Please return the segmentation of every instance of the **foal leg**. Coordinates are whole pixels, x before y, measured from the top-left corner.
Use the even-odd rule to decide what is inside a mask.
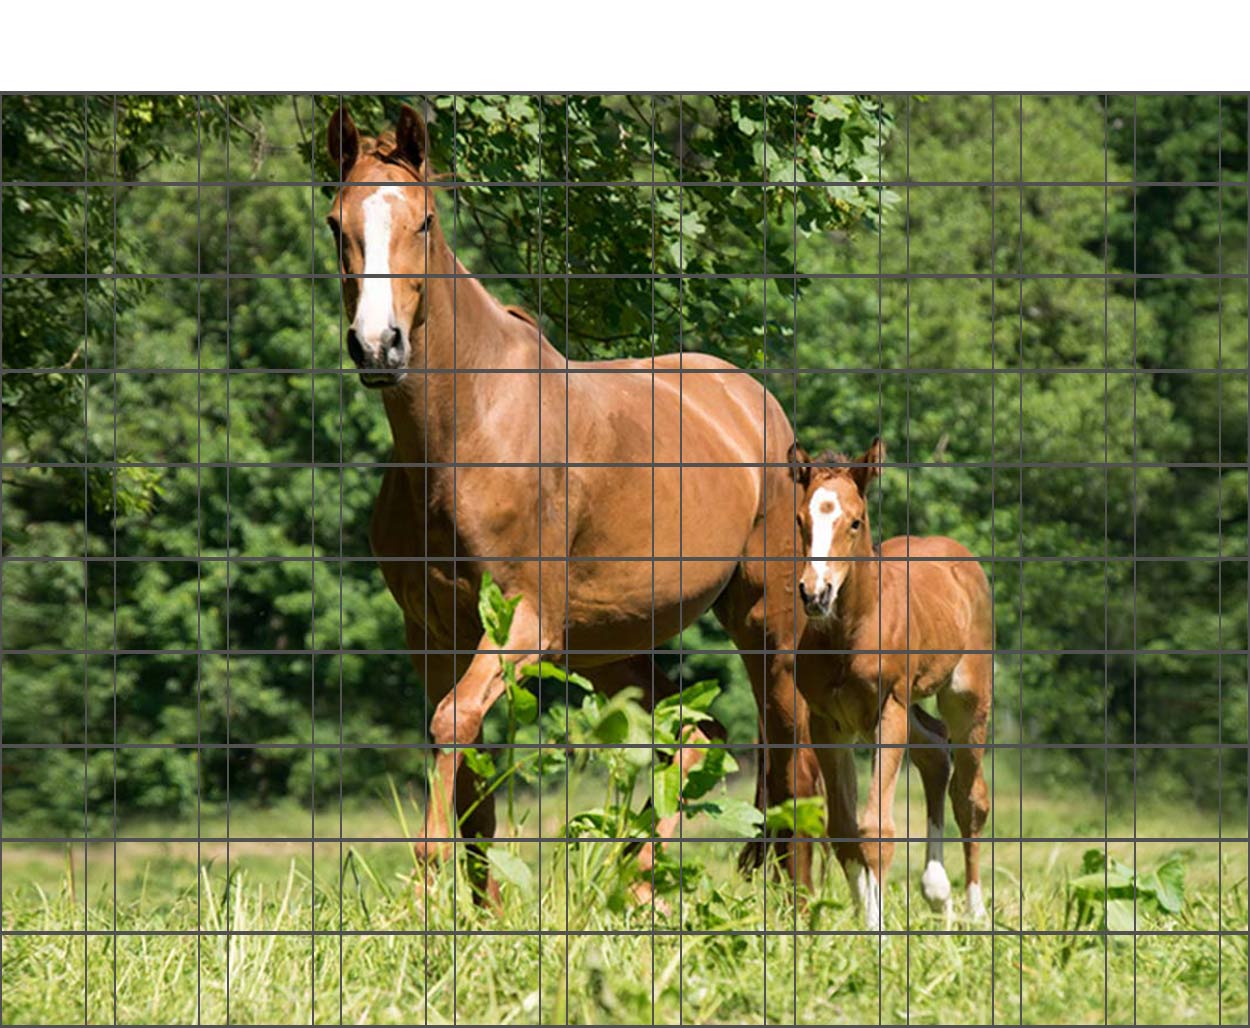
[[[946,793],[951,771],[945,724],[917,706],[910,707],[910,731],[909,738],[911,758],[921,776],[925,796],[927,829],[925,866],[921,880],[921,891],[932,910],[945,912],[949,917],[951,909],[951,886],[943,864],[943,848]]]
[[[857,774],[853,751],[849,745],[850,739],[822,729],[819,723],[813,718],[813,737],[818,746],[816,751],[825,788],[827,812],[826,835],[833,841],[831,845],[856,899],[862,870],[866,868],[857,815]]]
[[[508,639],[503,647],[497,648],[488,635],[483,635],[476,654],[454,688],[439,701],[431,723],[431,731],[435,744],[443,749],[437,754],[425,819],[424,838],[415,845],[418,857],[429,863],[443,860],[452,855],[451,834],[457,778],[463,762],[463,750],[477,741],[485,715],[505,690],[498,650],[530,651],[506,657],[518,666],[534,662],[542,648],[538,634],[538,620],[532,608],[523,600],[516,608]]]
[[[950,729],[953,751],[954,772],[950,784],[950,795],[957,823],[964,841],[967,898],[970,915],[974,920],[983,920],[987,915],[981,887],[979,865],[980,835],[989,814],[988,792],[983,775],[982,761],[987,733],[989,706],[988,688],[984,691],[947,687],[939,696],[940,709]],[[979,657],[963,657],[961,666]],[[957,667],[956,678],[961,677]]]
[[[872,775],[866,806],[860,820],[859,830],[862,862],[856,881],[856,897],[870,930],[878,930],[882,920],[882,899],[886,875],[893,858],[895,829],[893,810],[895,789],[908,735],[909,717],[907,709],[892,696],[888,695],[881,710],[876,733]]]

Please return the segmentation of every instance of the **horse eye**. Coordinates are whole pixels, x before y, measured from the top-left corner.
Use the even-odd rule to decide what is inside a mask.
[[[861,523],[860,519],[853,519],[850,527],[852,531],[858,531],[860,528],[862,523]]]
[[[418,233],[422,234],[427,233],[431,226],[433,219],[433,213],[428,213],[422,225],[418,230]]]

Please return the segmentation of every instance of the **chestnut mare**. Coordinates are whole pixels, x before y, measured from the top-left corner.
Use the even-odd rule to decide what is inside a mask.
[[[796,679],[809,708],[812,739],[816,744],[839,744],[817,750],[827,795],[828,833],[852,890],[871,930],[880,927],[882,890],[893,853],[895,787],[905,750],[921,773],[927,808],[927,853],[920,888],[932,908],[950,913],[950,884],[943,865],[944,793],[947,785],[964,846],[968,908],[974,919],[986,916],[979,876],[979,838],[989,809],[981,764],[992,698],[992,606],[986,575],[972,554],[958,542],[944,537],[895,537],[873,548],[866,491],[884,461],[884,447],[878,438],[857,462],[840,455],[822,455],[814,464],[798,446],[791,451],[791,471],[800,497],[799,522],[807,561],[798,587],[808,618],[801,649],[836,653],[800,652]],[[867,740],[876,745],[868,800],[857,822],[856,772],[850,743]],[[915,705],[925,697],[936,697],[942,721]]]
[[[498,303],[463,267],[446,242],[430,184],[425,123],[413,109],[403,107],[393,136],[365,139],[342,109],[328,127],[328,148],[343,181],[328,220],[339,244],[348,351],[366,387],[379,388],[393,435],[393,466],[386,469],[371,523],[371,545],[405,620],[407,644],[435,709],[430,728],[438,752],[418,855],[429,864],[451,855],[457,803],[465,811],[475,801],[477,781],[462,763],[464,748],[477,742],[485,714],[504,692],[497,649],[478,619],[477,596],[484,572],[519,602],[505,647],[521,665],[544,656],[590,672],[597,687],[609,692],[628,684],[641,686],[649,702],[674,688],[646,653],[712,608],[741,650],[795,649],[792,567],[763,561],[766,543],[793,557],[793,491],[785,460],[794,433],[779,403],[751,376],[714,357],[689,352],[642,360],[566,361],[529,318]],[[793,747],[807,738],[804,712],[794,684],[791,657],[746,659],[774,751],[760,793],[776,800],[816,792],[819,770],[810,753]],[[489,797],[464,817],[465,837],[491,837],[496,827]],[[787,863],[804,862],[807,848],[789,844]],[[479,869],[478,898],[497,895]],[[687,771],[702,755],[689,748],[681,754]],[[676,828],[673,817],[657,828],[662,838]]]

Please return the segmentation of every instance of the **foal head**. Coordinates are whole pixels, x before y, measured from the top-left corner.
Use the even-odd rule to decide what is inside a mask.
[[[871,554],[871,534],[868,522],[867,490],[872,479],[879,475],[885,453],[883,441],[876,439],[861,457],[853,461],[840,454],[822,454],[814,463],[796,443],[790,449],[790,473],[798,488],[799,498],[797,517],[804,550],[809,558],[799,582],[798,590],[808,616],[814,619],[826,619],[834,614],[839,592],[854,567],[854,558]]]
[[[402,107],[393,137],[388,133],[377,139],[362,137],[345,109],[336,110],[327,129],[327,147],[343,182],[327,218],[339,251],[343,298],[348,322],[346,346],[364,385],[375,389],[396,384],[410,365],[413,350],[412,339],[426,317],[425,277],[436,226],[436,208],[428,182],[426,125],[420,115],[409,106]]]

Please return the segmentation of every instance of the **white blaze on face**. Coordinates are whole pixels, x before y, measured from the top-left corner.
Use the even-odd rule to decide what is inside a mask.
[[[365,216],[364,239],[364,273],[354,327],[365,348],[377,348],[385,334],[395,323],[389,260],[392,220],[392,201],[402,197],[402,189],[397,186],[385,186],[378,189],[363,201],[362,208]]]
[[[809,502],[809,516],[812,527],[811,564],[816,577],[816,588],[818,593],[827,584],[831,584],[835,599],[845,573],[831,573],[829,558],[832,547],[835,529],[843,513],[836,491],[831,488],[823,487],[816,490]]]

